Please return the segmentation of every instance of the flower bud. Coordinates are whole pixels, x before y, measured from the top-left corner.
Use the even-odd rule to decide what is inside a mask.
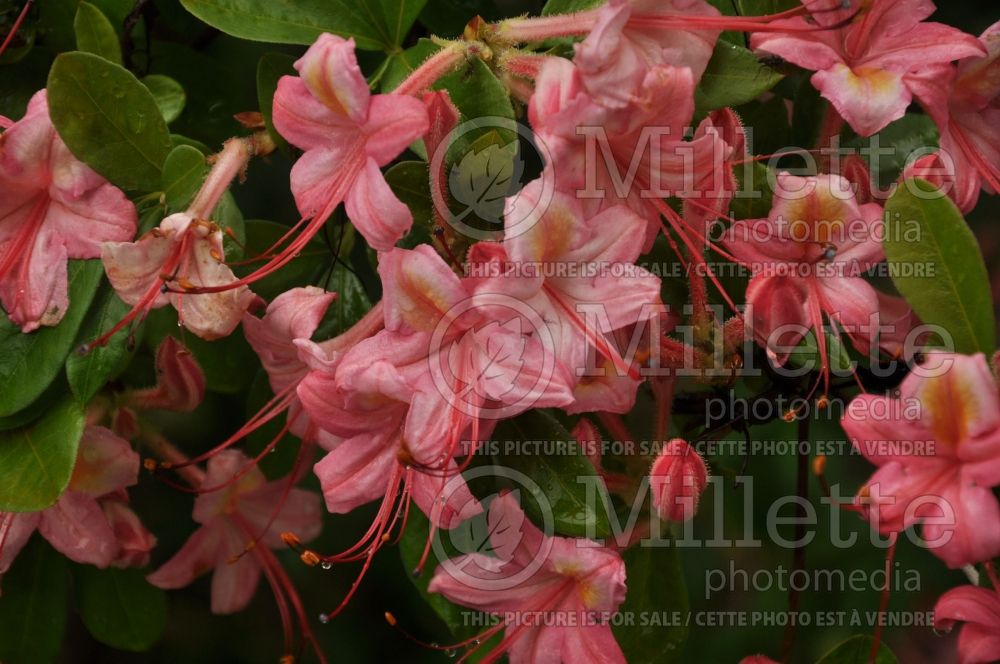
[[[708,473],[705,462],[695,449],[680,438],[669,441],[652,465],[649,475],[653,506],[663,521],[685,521],[693,517],[696,511],[699,498],[707,483]]]
[[[143,526],[135,512],[124,502],[117,500],[104,500],[101,506],[119,544],[119,552],[112,564],[116,567],[143,567],[148,564],[150,552],[156,543],[156,538]]]

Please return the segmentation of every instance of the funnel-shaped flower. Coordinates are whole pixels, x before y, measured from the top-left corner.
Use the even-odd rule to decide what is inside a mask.
[[[428,129],[428,116],[424,104],[410,95],[372,95],[356,61],[353,40],[324,33],[295,64],[299,77],[285,76],[279,82],[273,101],[273,122],[282,136],[305,152],[292,169],[291,186],[300,213],[305,217],[327,217],[342,200],[349,218],[371,246],[378,250],[389,250],[409,229],[413,219],[410,211],[393,193],[379,169],[396,157]]]
[[[264,563],[256,550],[258,546],[283,549],[282,532],[293,531],[305,542],[319,535],[321,524],[319,497],[308,491],[288,487],[288,479],[268,483],[262,472],[239,451],[225,450],[211,458],[194,507],[193,517],[201,526],[169,561],[147,577],[150,583],[165,590],[184,587],[205,571],[214,569],[211,606],[213,613],[226,614],[240,611],[250,602],[256,589]],[[249,467],[243,476],[236,475]]]
[[[585,664],[609,664],[626,661],[612,633],[610,619],[626,596],[625,565],[617,553],[585,540],[548,536],[528,520],[512,493],[494,497],[488,512],[489,548],[496,555],[474,552],[442,562],[427,588],[431,592],[440,593],[456,604],[498,615],[502,621],[490,634],[506,626],[505,637],[487,659],[493,661],[505,650],[512,664],[571,662]]]
[[[970,586],[962,586],[948,591],[939,598],[934,610],[934,625],[937,630],[950,631],[956,622],[964,623],[959,634],[958,649],[959,664],[988,664],[995,661],[1000,654],[1000,594],[994,589]]]
[[[245,286],[207,293],[187,293],[183,291],[204,287],[224,286],[235,281],[234,272],[225,264],[221,229],[212,222],[195,218],[187,213],[177,213],[167,217],[155,228],[135,242],[108,242],[103,245],[102,258],[108,278],[122,300],[133,306],[133,316],[170,304],[177,309],[180,323],[199,337],[210,340],[226,336],[235,329],[254,296]],[[128,323],[128,317],[119,324]]]
[[[930,352],[924,365],[906,377],[899,388],[899,399],[865,394],[853,399],[841,422],[859,452],[879,468],[858,494],[860,503],[881,533],[898,532],[925,518],[931,519],[922,526],[923,536],[932,552],[954,568],[1000,556],[1000,528],[984,525],[1000,523],[1000,505],[989,488],[1000,485],[1000,396],[983,355],[969,356]]]
[[[117,496],[123,489],[136,483],[139,469],[139,457],[127,442],[103,427],[87,426],[81,439],[77,460],[67,489],[53,506],[39,512],[23,513],[0,513],[0,575],[7,571],[14,559],[36,529],[57,550],[75,562],[90,564],[103,568],[117,562],[127,562],[120,558],[122,550],[116,530],[116,519],[112,519],[102,507],[102,499],[110,494]]]
[[[752,309],[750,320],[754,334],[770,353],[782,363],[807,330],[813,329],[818,338],[822,333],[824,314],[850,336],[861,350],[867,349],[874,343],[879,326],[872,324],[881,308],[877,291],[859,276],[884,257],[880,241],[883,209],[874,203],[858,205],[849,182],[840,176],[826,175],[803,178],[779,173],[773,206],[767,219],[737,221],[728,231],[724,243],[735,256],[750,266],[754,275],[747,289],[747,302]]]
[[[62,318],[69,304],[67,294],[67,260],[97,258],[103,241],[130,241],[136,230],[136,209],[123,193],[74,157],[56,132],[49,117],[45,90],[33,95],[23,118],[6,129],[0,137],[0,301],[13,322],[20,326],[23,332],[29,332],[43,325],[56,325]]]
[[[946,25],[925,21],[935,10],[932,0],[875,0],[863,3],[860,12],[849,22],[833,29],[808,32],[810,24],[806,18],[797,17],[783,21],[790,31],[751,35],[751,47],[774,54],[813,72],[812,83],[859,135],[870,136],[903,115],[920,83],[910,78],[918,69],[937,63],[945,63],[971,56],[982,55],[985,50],[974,37]],[[814,8],[814,20],[827,26],[833,19],[826,7]]]

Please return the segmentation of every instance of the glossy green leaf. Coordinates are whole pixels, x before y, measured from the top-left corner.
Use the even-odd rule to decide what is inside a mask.
[[[79,441],[85,424],[83,409],[75,400],[65,399],[54,406],[39,419],[26,427],[0,432],[0,511],[38,511],[54,504],[69,483],[76,458]]]
[[[887,187],[897,181],[911,155],[922,156],[934,151],[938,147],[939,133],[933,120],[928,115],[909,114],[890,124],[872,137],[858,137],[846,143],[846,147],[867,150],[861,155],[870,154],[869,164],[877,175],[880,186]],[[872,158],[878,154],[877,164]]]
[[[112,182],[123,188],[153,191],[159,186],[162,166],[171,146],[169,133],[152,93],[128,71],[94,54],[73,52],[57,56],[49,75],[48,86],[50,116],[60,136],[74,154]]]
[[[682,661],[683,646],[688,634],[687,621],[689,609],[689,601],[677,547],[653,547],[635,546],[625,551],[622,556],[626,566],[627,595],[619,611],[628,618],[613,626],[614,634],[625,655],[627,661],[633,664],[656,664]]]
[[[601,4],[601,0],[548,0],[545,4],[542,10],[542,15],[563,14],[571,13],[591,8]]]
[[[939,326],[950,334],[957,352],[969,354],[980,352],[991,355],[995,348],[995,334],[991,293],[987,272],[976,239],[953,202],[925,180],[913,179],[905,182],[888,201],[885,208],[886,230],[883,244],[894,284],[924,323]]]
[[[545,522],[547,513],[551,511],[555,529],[560,534],[572,536],[608,537],[611,531],[604,500],[588,500],[588,482],[592,482],[596,472],[572,436],[555,417],[542,410],[532,410],[517,417],[500,422],[493,437],[500,441],[545,441],[549,444],[559,444],[567,453],[550,455],[534,454],[505,454],[496,458],[496,463],[523,473],[537,483],[537,489],[523,486],[522,503],[526,513],[537,523]]]
[[[69,586],[66,558],[55,551],[39,537],[35,537],[21,552],[3,579],[3,594],[0,598],[0,660],[7,664],[43,664],[56,661],[62,646],[67,614]]]
[[[258,63],[256,78],[259,108],[262,114],[269,133],[280,147],[287,148],[288,144],[275,129],[272,121],[273,111],[273,99],[279,79],[285,75],[296,75],[293,65],[295,58],[287,54],[281,53],[265,53]]]
[[[729,106],[736,106],[750,101],[771,88],[783,78],[782,74],[761,63],[755,55],[747,49],[729,42],[719,41],[716,46],[710,61],[695,92],[696,105],[701,113]]]
[[[368,297],[358,277],[354,274],[342,263],[338,262],[329,273],[329,277],[321,286],[327,290],[337,292],[337,298],[331,304],[317,333],[317,338],[323,338],[339,334],[348,329],[364,316],[372,308],[372,302]]]
[[[95,6],[87,2],[81,2],[78,7],[74,23],[77,48],[81,51],[92,53],[118,65],[122,65],[122,55],[118,37],[112,25],[106,16]]]
[[[403,41],[427,0],[300,0],[296,2],[276,2],[272,0],[181,0],[184,7],[203,21],[228,34],[245,39],[277,43],[312,44],[320,34],[326,32],[354,38],[359,49],[395,51]]]
[[[797,0],[735,0],[738,11],[741,15],[750,16],[759,16],[777,13],[800,6]]]
[[[818,660],[816,664],[868,664],[872,662],[870,658],[873,641],[871,635],[856,635],[849,638],[834,648]],[[883,641],[879,647],[873,664],[897,664],[897,658]]]
[[[81,403],[86,403],[109,381],[122,372],[133,354],[129,348],[134,348],[134,339],[130,340],[128,332],[116,333],[105,345],[92,348],[87,353],[71,352],[66,360],[66,374],[72,392]],[[78,349],[106,333],[130,311],[131,307],[122,301],[110,287],[105,287],[96,299],[80,329],[74,348]]]
[[[88,566],[79,566],[76,575],[76,594],[78,610],[86,628],[96,639],[117,649],[139,652],[148,650],[160,639],[166,627],[167,617],[167,599],[164,591],[149,584],[142,570],[109,568],[103,570]]]
[[[61,322],[55,327],[44,327],[29,334],[24,334],[5,317],[0,322],[0,417],[11,415],[26,407],[45,391],[60,372],[77,336],[77,332],[93,298],[103,273],[103,267],[99,260],[79,261],[69,262],[68,279],[69,306]]]
[[[167,125],[177,119],[184,109],[186,102],[186,95],[182,86],[174,79],[164,75],[156,74],[151,74],[140,80],[151,93]]]
[[[793,367],[808,367],[814,371],[820,371],[822,366],[821,357],[814,331],[810,329],[805,335],[796,348],[789,354],[788,363]],[[852,373],[852,360],[848,351],[839,337],[824,331],[826,339],[826,350],[830,369],[838,375],[847,375]]]

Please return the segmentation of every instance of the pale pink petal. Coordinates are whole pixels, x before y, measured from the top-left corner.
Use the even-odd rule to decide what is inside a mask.
[[[581,662],[588,664],[625,664],[626,660],[624,655],[614,636],[610,625],[589,625],[574,629],[566,629],[562,650],[563,661]]]
[[[804,331],[812,326],[807,307],[807,295],[799,279],[786,277],[769,277],[760,276],[752,278],[746,292],[747,305],[751,308],[751,326],[754,334],[782,363],[804,335]]]
[[[313,96],[336,113],[348,116],[356,123],[363,124],[367,118],[370,94],[368,85],[358,65],[355,53],[355,44],[353,39],[345,39],[325,32],[317,38],[307,51],[295,64],[301,78]]]
[[[380,166],[384,166],[398,156],[411,144],[422,136],[429,129],[429,119],[426,107],[421,101],[409,95],[385,94],[372,97],[367,121],[362,129],[365,135],[367,153]]]
[[[0,280],[0,301],[12,321],[20,326],[23,332],[30,332],[44,325],[48,326],[55,325],[62,319],[69,305],[67,293],[67,253],[62,237],[43,225],[38,225],[33,240],[25,252],[15,257],[9,273]],[[10,242],[0,247],[3,254],[19,250]]]
[[[217,554],[211,588],[211,611],[220,615],[236,613],[244,609],[251,601],[258,585],[261,572],[260,564],[252,552],[242,555],[248,538],[233,526],[226,523],[224,540]]]
[[[433,331],[447,311],[468,297],[458,278],[429,245],[421,244],[412,250],[394,249],[381,255],[378,270],[383,282],[386,329],[399,331],[402,327],[427,332]]]
[[[103,568],[109,566],[118,554],[119,547],[117,539],[97,501],[90,496],[67,490],[60,498],[57,503],[43,512],[39,525],[39,532],[57,550],[75,562],[91,564]]]
[[[310,541],[319,535],[322,525],[320,498],[317,493],[297,488],[288,489],[288,482],[297,478],[287,477],[269,483],[258,489],[241,496],[238,509],[240,514],[251,527],[255,536],[261,537],[263,544],[274,549],[285,546],[280,535],[284,532],[292,532],[304,542]]]
[[[385,436],[365,435],[343,441],[314,466],[314,471],[321,483],[327,510],[333,513],[347,513],[358,507],[386,494],[389,489],[387,485],[397,466],[398,442]]]
[[[879,69],[853,69],[843,64],[836,64],[832,68],[819,71],[812,76],[811,82],[860,136],[870,136],[904,115],[907,107],[911,103],[912,93],[905,85],[901,74]]]
[[[335,189],[343,184],[343,180],[352,180],[358,177],[355,164],[347,162],[346,158],[352,146],[327,144],[308,150],[293,165],[290,178],[291,188],[298,210],[303,217],[311,217],[323,211],[330,202]]]
[[[156,544],[157,540],[142,524],[135,512],[125,503],[119,500],[114,499],[101,501],[101,506],[119,544],[119,553],[112,565],[119,568],[132,567],[144,567],[149,564],[150,551]]]
[[[134,305],[139,303],[159,279],[164,264],[175,248],[176,238],[172,235],[167,235],[157,232],[144,234],[137,242],[109,242],[102,245],[101,256],[107,276],[119,297],[127,304]],[[169,301],[168,294],[157,292],[150,305],[155,308],[166,305]]]
[[[413,500],[435,525],[441,528],[450,529],[482,512],[482,506],[470,491],[458,470],[457,464],[452,460],[447,468],[434,474],[428,474],[417,471],[411,473],[410,489]]]
[[[277,394],[300,380],[308,370],[299,358],[299,348],[292,342],[297,339],[310,339],[330,304],[338,294],[311,287],[296,288],[281,294],[270,303],[262,319],[247,313],[243,315],[243,329],[247,340],[257,354],[267,372],[272,390]]]
[[[80,441],[78,454],[69,486],[70,490],[86,494],[95,498],[138,483],[140,459],[129,443],[105,427],[97,426],[87,426]]]
[[[348,117],[333,111],[313,96],[301,78],[292,76],[285,76],[280,79],[274,96],[272,120],[276,129],[288,141],[301,149],[310,150],[327,146],[334,141],[355,139],[359,128],[357,123]]]
[[[178,552],[157,570],[146,577],[151,584],[162,589],[178,589],[186,586],[199,576],[215,567],[217,560],[227,555],[225,544],[226,540],[225,523],[216,522],[198,528],[188,539]]]
[[[398,199],[386,181],[374,158],[368,158],[345,198],[345,208],[348,216],[354,226],[364,237],[370,246],[379,251],[387,251],[408,232],[413,221],[412,215],[408,207]]]
[[[38,526],[41,516],[40,511],[30,513],[0,513],[0,578],[8,570],[18,554],[26,544]]]
[[[1000,505],[990,489],[964,483],[948,488],[942,492],[942,497],[954,510],[954,526],[929,522],[922,525],[922,536],[928,543],[927,548],[950,568],[955,569],[968,565],[991,560],[1000,555],[1000,529],[983,525],[1000,523]],[[945,541],[949,532],[951,536],[944,544],[934,546],[933,541]]]
[[[106,242],[130,242],[136,233],[137,214],[135,207],[125,196],[122,191],[107,182],[75,199],[67,197],[53,198],[45,222],[52,230],[64,238],[70,258],[84,259],[95,258],[101,256],[101,243]]]

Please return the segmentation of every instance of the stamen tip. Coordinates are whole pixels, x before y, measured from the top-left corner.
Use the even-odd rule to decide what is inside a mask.
[[[143,460],[143,465],[146,470],[151,472],[155,471],[158,467],[160,463],[155,459],[151,458],[147,458]]]
[[[386,611],[384,614],[385,619],[388,624],[393,627],[397,625],[397,620],[391,612]]]
[[[326,613],[320,613],[318,617],[320,623],[325,624],[329,623],[330,621],[330,615]]]
[[[820,455],[816,456],[813,461],[812,468],[814,475],[818,476],[822,476],[825,471],[825,467],[827,459],[826,455]]]

